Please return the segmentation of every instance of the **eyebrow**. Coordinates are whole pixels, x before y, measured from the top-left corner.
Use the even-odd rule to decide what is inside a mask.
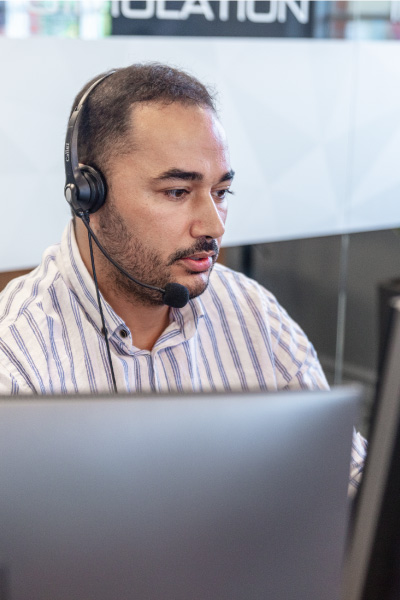
[[[172,179],[178,179],[186,181],[203,181],[203,174],[195,171],[185,171],[177,168],[173,168],[162,173],[153,180],[160,181]],[[218,182],[219,183],[232,180],[235,174],[233,170],[230,170],[223,175]]]

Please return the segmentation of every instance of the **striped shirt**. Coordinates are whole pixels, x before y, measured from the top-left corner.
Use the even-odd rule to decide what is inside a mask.
[[[273,295],[253,280],[217,264],[212,271],[208,288],[200,297],[191,300],[183,309],[170,309],[170,323],[150,351],[133,347],[131,333],[125,323],[103,299],[103,303],[117,387],[120,392],[246,391],[250,390],[327,389],[328,385],[313,347],[303,332],[278,303]],[[8,395],[25,394],[65,394],[111,392],[113,388],[93,279],[82,262],[71,222],[64,232],[61,244],[49,248],[44,254],[41,265],[29,274],[11,281],[0,296],[0,393]],[[356,486],[361,474],[363,457],[360,453],[360,440],[354,436],[351,482]]]
[[[211,274],[209,287],[200,297],[191,300],[183,309],[170,309],[170,324],[157,341],[151,351],[139,349],[132,345],[131,333],[124,322],[104,300],[103,304],[117,386],[119,392],[161,392],[301,389],[320,389],[328,386],[312,345],[302,331],[279,305],[273,295],[251,279],[217,264]],[[45,252],[41,265],[31,273],[11,282],[0,296],[0,392],[6,394],[31,393],[45,394],[94,393],[112,391],[112,382],[93,279],[83,264],[75,238],[71,222],[65,231],[60,245],[51,247]]]

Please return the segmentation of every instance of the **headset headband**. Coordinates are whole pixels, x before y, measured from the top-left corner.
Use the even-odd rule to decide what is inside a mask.
[[[98,86],[104,79],[117,71],[113,70],[107,73],[95,81],[84,94],[79,103],[73,111],[68,124],[65,143],[64,158],[66,181],[64,191],[66,199],[71,206],[76,210],[82,210],[92,212],[98,209],[99,197],[104,187],[104,180],[100,173],[91,167],[79,165],[78,148],[78,134],[82,113],[82,109],[88,97],[94,88]],[[105,199],[105,189],[101,199],[101,206]]]

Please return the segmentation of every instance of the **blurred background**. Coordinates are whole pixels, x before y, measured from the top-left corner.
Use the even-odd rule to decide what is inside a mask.
[[[63,146],[68,114],[75,94],[93,75],[139,61],[159,61],[182,67],[218,91],[219,113],[228,135],[236,177],[221,262],[246,273],[270,289],[312,340],[331,384],[357,380],[366,386],[368,398],[372,398],[379,371],[380,349],[385,332],[387,295],[400,292],[400,123],[400,1],[258,0],[44,1],[11,1],[0,2],[0,47],[2,70],[0,101],[0,184],[3,221],[0,243],[0,285],[7,273],[36,267],[46,246],[58,242],[70,214],[64,199]],[[368,401],[364,419],[368,422]]]

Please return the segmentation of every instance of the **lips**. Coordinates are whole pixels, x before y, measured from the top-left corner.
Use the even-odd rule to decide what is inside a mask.
[[[195,272],[202,272],[206,271],[212,267],[214,253],[210,254],[204,253],[198,253],[200,254],[195,254],[189,257],[186,257],[181,260],[190,271]]]

